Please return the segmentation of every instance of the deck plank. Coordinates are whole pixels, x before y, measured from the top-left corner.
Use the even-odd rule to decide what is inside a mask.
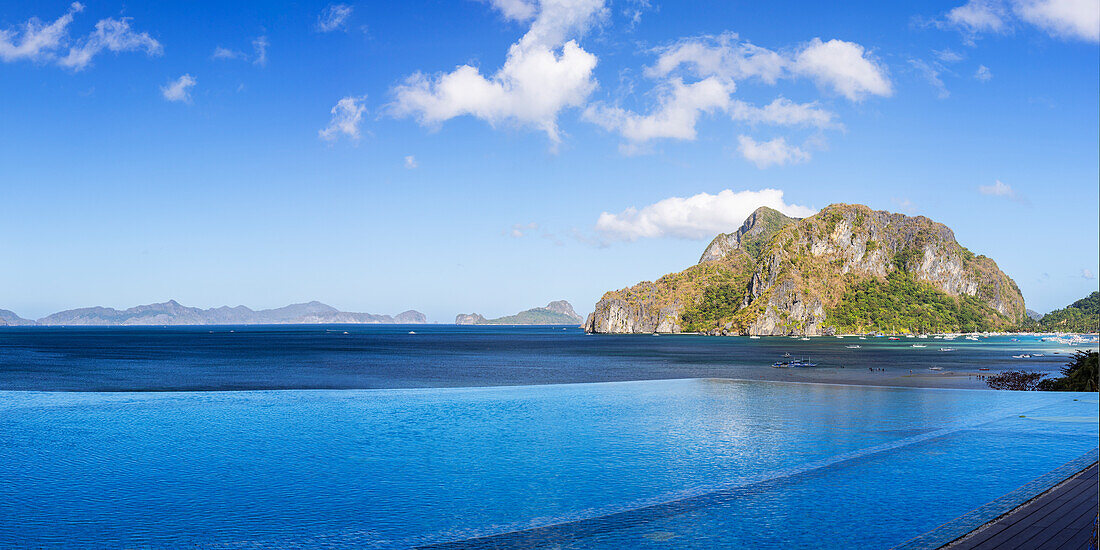
[[[946,550],[993,550],[1083,548],[1091,535],[1100,504],[1100,469],[1096,463],[1063,484],[1014,510],[999,520],[970,536],[943,547]]]

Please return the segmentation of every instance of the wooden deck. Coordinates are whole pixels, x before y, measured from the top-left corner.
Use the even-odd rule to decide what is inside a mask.
[[[1100,495],[1099,465],[1095,464],[1047,492],[1013,510],[1001,518],[974,531],[960,539],[941,548],[945,550],[1009,550],[1020,549],[1053,550],[1086,549],[1094,528],[1098,512],[1098,499]]]

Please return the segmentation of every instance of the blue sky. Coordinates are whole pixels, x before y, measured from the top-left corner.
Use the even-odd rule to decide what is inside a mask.
[[[1035,0],[847,3],[843,10],[818,2],[511,0],[436,2],[130,3],[0,2],[0,290],[0,306],[30,318],[81,305],[124,307],[174,298],[187,305],[272,307],[315,298],[346,310],[393,313],[414,307],[440,323],[463,311],[498,316],[564,298],[586,313],[603,292],[684,268],[695,261],[713,234],[734,229],[748,212],[764,203],[802,214],[839,201],[929,217],[953,227],[960,244],[993,258],[1020,285],[1029,307],[1047,312],[1097,289],[1100,121],[1100,15],[1095,1]]]

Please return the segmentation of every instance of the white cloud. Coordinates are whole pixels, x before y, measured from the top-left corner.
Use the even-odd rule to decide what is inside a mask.
[[[810,160],[811,155],[802,149],[788,144],[785,138],[779,137],[769,141],[759,142],[748,136],[740,135],[738,139],[738,150],[743,157],[762,169],[772,166],[801,163]]]
[[[318,18],[316,27],[319,32],[330,32],[342,28],[352,13],[353,7],[346,4],[331,4],[324,8]]]
[[[94,31],[71,47],[67,56],[58,60],[59,64],[79,71],[89,65],[93,57],[106,49],[112,52],[137,51],[143,50],[149,55],[160,55],[163,51],[163,47],[146,33],[138,33],[131,30],[129,22],[130,18],[116,19],[103,19],[96,23]]]
[[[360,137],[359,125],[366,110],[364,103],[366,96],[355,97],[350,96],[340,99],[331,110],[332,117],[328,126],[318,132],[320,138],[331,142],[337,140],[342,134],[354,140]]]
[[[933,52],[939,60],[945,63],[956,63],[966,58],[963,55],[950,49],[945,49],[943,50],[934,50]]]
[[[524,22],[534,18],[538,8],[534,2],[526,0],[484,0],[497,10],[507,19],[519,22]]]
[[[974,74],[974,78],[982,82],[986,82],[992,79],[993,75],[990,69],[984,65],[980,65]]]
[[[725,110],[729,104],[732,85],[720,81],[716,78],[712,77],[687,85],[678,78],[672,79],[661,94],[658,107],[648,115],[640,115],[617,107],[591,106],[585,111],[585,118],[611,131],[615,131],[631,142],[642,143],[657,138],[671,138],[685,140],[694,140],[696,136],[695,125],[700,115],[717,110]]]
[[[408,155],[404,157],[404,165],[406,169],[415,169],[419,166],[417,161],[414,155]]]
[[[163,96],[168,101],[190,103],[191,98],[190,93],[190,89],[197,84],[196,79],[189,74],[184,74],[174,81],[160,88]]]
[[[522,238],[529,232],[538,229],[538,224],[534,222],[531,222],[527,224],[514,224],[510,230],[505,233],[514,238]]]
[[[74,14],[83,11],[84,5],[74,2],[70,7],[69,11],[51,23],[45,24],[36,17],[32,17],[22,25],[22,33],[14,29],[0,30],[0,59],[6,62],[18,61],[24,59],[37,62],[49,60],[55,57],[55,51],[59,49],[67,39],[68,32],[67,27],[73,20]]]
[[[735,230],[757,207],[768,206],[793,217],[805,217],[814,214],[815,210],[800,205],[788,204],[783,200],[783,191],[775,189],[735,192],[728,189],[715,194],[702,193],[689,197],[670,197],[639,209],[630,207],[615,215],[604,211],[598,218],[595,228],[605,242],[614,241],[632,241],[642,238],[671,237],[696,240],[712,238],[715,234]]]
[[[892,86],[883,67],[859,44],[834,39],[824,43],[816,37],[795,58],[793,69],[796,73],[813,78],[820,86],[830,88],[852,101],[860,101],[868,95],[888,96],[892,95]]]
[[[105,50],[113,52],[144,51],[150,56],[159,55],[163,52],[162,45],[146,33],[134,32],[130,26],[130,18],[113,19],[109,18],[98,21],[94,30],[87,35],[74,41],[69,40],[68,28],[77,13],[83,11],[84,5],[74,1],[68,12],[48,25],[33,17],[24,23],[21,28],[0,30],[0,60],[7,62],[26,60],[37,62],[53,62],[60,66],[79,71],[87,67],[94,57]],[[69,51],[62,56],[65,47]]]
[[[580,47],[575,39],[606,14],[603,0],[541,0],[528,32],[510,47],[504,65],[492,75],[485,76],[475,67],[463,64],[451,72],[427,76],[418,72],[394,89],[395,100],[389,107],[394,116],[413,116],[422,124],[431,126],[459,116],[470,115],[494,125],[507,122],[543,130],[554,144],[561,140],[556,117],[565,108],[582,106],[597,84],[592,73],[598,58]],[[513,3],[493,2],[496,7]]]
[[[984,195],[1005,197],[1010,198],[1016,198],[1016,193],[1009,185],[1005,184],[999,180],[995,180],[995,184],[979,186],[979,192]]]
[[[950,94],[941,78],[939,73],[940,67],[931,65],[923,60],[914,59],[910,59],[909,63],[923,76],[925,80],[937,90],[937,97],[941,99],[949,98]]]
[[[948,23],[959,28],[969,34],[975,34],[981,32],[1002,32],[1008,29],[1007,11],[1000,0],[969,0],[966,4],[952,9],[947,13],[946,18]]]
[[[1100,3],[1096,0],[1016,0],[1015,11],[1024,20],[1058,37],[1079,39],[1094,42],[1100,41]]]
[[[1083,268],[1081,271],[1081,277],[1088,280],[1092,280],[1096,278],[1095,274],[1091,270],[1087,268]]]
[[[213,59],[228,59],[232,60],[243,59],[247,56],[242,52],[218,46],[215,49],[211,57]]]
[[[252,43],[254,49],[255,55],[253,62],[253,64],[263,67],[266,66],[267,58],[267,50],[269,43],[266,36],[259,36]]]
[[[739,100],[732,100],[729,110],[731,118],[736,121],[742,121],[750,123],[762,123],[783,126],[805,126],[823,129],[843,127],[835,121],[836,115],[830,111],[820,108],[817,102],[805,103],[795,103],[783,97],[779,97],[764,107],[757,107]]]
[[[656,63],[646,69],[646,75],[652,78],[665,77],[682,67],[691,75],[697,78],[713,76],[732,81],[738,81],[756,77],[769,84],[773,84],[784,75],[790,61],[774,51],[745,42],[739,41],[738,34],[731,32],[726,32],[716,36],[706,36],[683,39],[670,46],[657,50],[660,54]]]
[[[968,42],[972,44],[975,36],[981,33],[1002,33],[1010,31],[1018,19],[1031,24],[1055,37],[1069,39],[1076,39],[1093,42],[1100,42],[1100,4],[1095,0],[970,0],[965,4],[950,10],[941,24],[954,27],[962,31]]]

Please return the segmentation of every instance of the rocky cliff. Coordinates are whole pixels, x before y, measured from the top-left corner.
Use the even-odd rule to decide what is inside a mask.
[[[957,243],[950,228],[926,218],[872,210],[866,206],[836,204],[806,219],[793,219],[767,207],[756,210],[735,233],[719,235],[710,243],[697,265],[662,278],[605,294],[585,323],[586,331],[600,333],[633,333],[698,331],[712,334],[817,335],[852,329],[896,331],[947,329],[953,323],[960,327],[1008,327],[1025,318],[1024,301],[1017,286],[989,257],[977,256]],[[876,309],[890,309],[891,292],[920,297],[931,304],[904,304],[888,315]],[[885,295],[884,303],[875,302]]]

